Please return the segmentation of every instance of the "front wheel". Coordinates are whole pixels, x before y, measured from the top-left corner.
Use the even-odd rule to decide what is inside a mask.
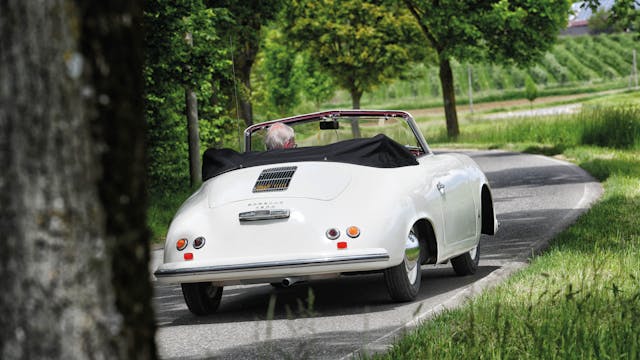
[[[384,270],[384,276],[388,292],[391,298],[396,301],[410,301],[415,299],[419,291],[421,280],[420,255],[420,242],[412,229],[407,238],[405,246],[405,255],[403,261],[398,265]]]
[[[223,286],[215,286],[210,282],[203,282],[199,283],[185,283],[181,284],[183,295],[188,308],[194,315],[208,315],[214,313],[218,308],[220,304],[223,290]]]
[[[460,255],[451,259],[451,263],[456,274],[460,276],[470,275],[475,274],[478,268],[479,260],[480,256],[479,243],[468,252]]]

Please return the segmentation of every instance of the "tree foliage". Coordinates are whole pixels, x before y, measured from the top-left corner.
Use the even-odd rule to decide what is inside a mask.
[[[503,0],[492,1],[480,0],[446,0],[442,1],[428,0],[403,0],[420,25],[428,44],[437,52],[440,69],[440,79],[443,91],[448,134],[452,138],[459,134],[453,82],[453,76],[451,72],[450,59],[454,58],[460,61],[486,59],[495,62],[514,62],[521,65],[528,65],[544,54],[553,44],[560,29],[566,25],[569,3],[564,0],[542,0],[538,1],[520,0],[511,1]]]
[[[413,22],[409,14],[400,7],[377,1],[347,0],[325,0],[321,1],[299,0],[291,3],[286,10],[288,22],[287,31],[290,38],[296,41],[298,48],[308,51],[310,57],[318,63],[322,70],[331,75],[335,84],[351,93],[354,108],[358,108],[360,99],[363,93],[378,85],[398,77],[411,61],[420,60],[425,52],[413,41],[419,34],[419,30]]]
[[[309,52],[303,52],[300,54],[301,74],[301,80],[302,92],[305,98],[312,101],[315,106],[315,110],[320,110],[321,103],[331,99],[336,90],[333,78],[323,70],[315,56]]]
[[[583,2],[582,6],[591,9],[596,17],[594,27],[597,29],[604,27],[606,30],[608,27],[601,23],[603,19],[615,32],[620,29],[625,30],[629,29],[637,32],[640,31],[640,0],[616,0],[610,10],[601,9],[602,1],[600,0],[587,0]]]
[[[262,29],[277,17],[283,3],[282,0],[263,1],[259,0],[248,0],[244,1],[230,0],[206,0],[209,7],[225,9],[233,21],[221,29],[225,39],[229,41],[233,52],[234,66],[236,75],[239,79],[239,115],[245,122],[245,126],[250,126],[253,122],[252,93],[251,77],[252,69],[259,51],[262,37]]]
[[[264,86],[268,101],[273,107],[276,110],[277,114],[284,115],[292,111],[295,106],[299,104],[301,92],[301,85],[300,62],[297,57],[297,53],[288,45],[280,31],[277,29],[272,29],[267,32],[263,50],[263,56],[260,69],[263,74],[264,82]]]
[[[233,22],[226,9],[206,7],[203,0],[192,0],[177,2],[165,0],[149,0],[146,4],[144,16],[145,36],[145,89],[146,111],[150,126],[148,137],[150,149],[150,174],[153,188],[172,184],[176,187],[188,185],[187,136],[185,110],[185,86],[192,87],[197,95],[200,139],[207,146],[228,142],[235,137],[233,121],[226,115],[231,107],[232,73],[231,54],[227,43],[220,33]],[[188,33],[192,43],[184,40]]]
[[[536,99],[538,95],[538,91],[535,83],[531,76],[527,76],[526,80],[525,81],[525,96],[532,104],[535,99]]]

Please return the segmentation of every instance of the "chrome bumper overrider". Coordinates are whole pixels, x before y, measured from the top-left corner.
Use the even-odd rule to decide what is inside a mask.
[[[388,253],[381,253],[379,254],[369,254],[341,256],[294,260],[267,262],[262,262],[243,264],[222,265],[214,266],[207,266],[192,268],[164,269],[157,269],[154,274],[157,278],[166,278],[189,275],[203,275],[235,272],[258,271],[282,268],[295,268],[319,266],[332,265],[353,264],[358,263],[386,261],[390,259]]]

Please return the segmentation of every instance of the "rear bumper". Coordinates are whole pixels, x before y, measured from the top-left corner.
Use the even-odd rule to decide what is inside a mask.
[[[173,283],[181,283],[206,281],[225,282],[258,279],[264,279],[291,276],[308,276],[356,271],[379,270],[390,266],[389,262],[390,256],[385,250],[373,253],[348,254],[336,256],[256,262],[237,264],[214,265],[181,263],[178,268],[175,263],[161,265],[154,274],[160,282]]]

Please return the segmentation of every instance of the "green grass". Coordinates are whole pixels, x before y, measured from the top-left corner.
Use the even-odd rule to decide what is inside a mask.
[[[640,147],[640,107],[636,105],[630,105],[632,100],[640,98],[640,93],[636,92],[631,94],[623,94],[624,99],[629,101],[626,105],[604,106],[602,102],[595,102],[585,107],[579,114],[542,117],[513,118],[504,120],[478,121],[470,121],[462,127],[457,142],[467,144],[483,144],[490,148],[500,148],[505,147],[513,149],[513,144],[526,145],[521,151],[537,146],[543,148],[556,148],[559,154],[565,149],[581,145],[593,145],[626,149],[632,149]],[[430,122],[420,124],[429,143],[436,146],[451,145],[444,124],[434,124]]]
[[[545,253],[532,259],[530,266],[516,274],[500,286],[484,293],[459,309],[448,311],[423,324],[396,343],[388,353],[373,357],[381,359],[640,359],[640,205],[640,152],[638,127],[640,123],[638,106],[591,108],[573,117],[503,121],[499,125],[488,122],[466,126],[463,130],[465,146],[483,146],[496,142],[501,147],[509,147],[521,150],[550,148],[588,171],[604,184],[605,193],[602,198],[572,226],[554,239]],[[620,140],[619,128],[629,125],[635,130],[625,130],[633,135],[631,140]],[[595,132],[603,135],[595,143],[603,142],[606,146],[584,145],[594,142],[589,136]]]
[[[535,258],[529,267],[515,275],[502,285],[480,296],[461,309],[445,312],[407,335],[386,354],[374,357],[380,359],[465,359],[471,358],[540,359],[582,359],[586,358],[637,359],[640,353],[640,219],[637,215],[640,201],[640,151],[612,150],[581,147],[569,152],[581,166],[600,175],[605,187],[605,196],[573,226],[557,237],[544,255]],[[630,175],[629,166],[637,170]]]

